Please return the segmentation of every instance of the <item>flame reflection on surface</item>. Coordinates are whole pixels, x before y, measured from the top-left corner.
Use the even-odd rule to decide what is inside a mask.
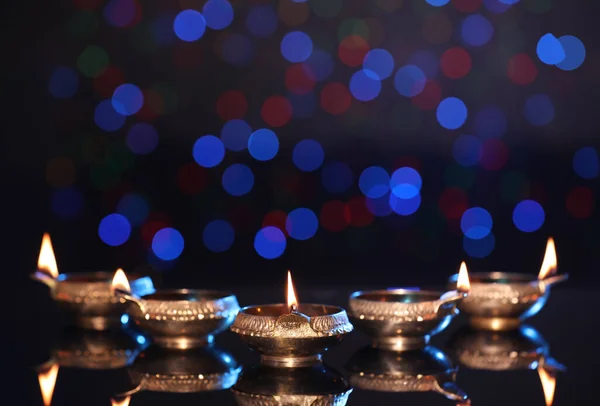
[[[58,364],[53,363],[51,367],[47,370],[38,374],[38,378],[41,392],[44,404],[44,406],[50,406],[57,379],[59,368]]]
[[[111,405],[114,406],[128,406],[130,402],[130,396],[126,396],[126,397],[119,399],[111,399]]]
[[[58,269],[50,237],[48,233],[44,233],[40,250],[37,267],[41,271],[56,279],[59,275]]]
[[[545,253],[538,278],[540,280],[544,279],[555,274],[557,269],[557,257],[556,253],[555,244],[553,238],[549,238],[547,242]]]
[[[113,290],[118,290],[116,289],[129,293],[131,293],[131,288],[128,280],[125,273],[124,273],[123,269],[119,268],[115,273],[115,274],[112,281],[112,285],[111,285]]]
[[[290,271],[288,271],[287,280],[287,305],[290,310],[290,311],[298,307],[298,303],[297,296],[296,296]]]
[[[467,264],[463,261],[461,264],[457,280],[457,290],[461,291],[462,292],[468,292],[472,289],[471,288],[469,277],[466,265]]]
[[[556,377],[551,374],[545,369],[543,367],[539,367],[538,372],[542,386],[545,398],[546,406],[552,406],[556,387]]]

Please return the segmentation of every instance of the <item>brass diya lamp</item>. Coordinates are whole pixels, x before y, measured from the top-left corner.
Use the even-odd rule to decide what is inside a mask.
[[[168,290],[159,290],[149,295],[139,296],[132,292],[128,279],[123,270],[119,269],[115,274],[112,283],[114,294],[117,299],[126,306],[127,312],[131,320],[142,330],[151,336],[155,344],[161,347],[175,349],[189,349],[211,344],[215,335],[227,329],[233,322],[235,317],[239,310],[239,306],[236,297],[232,293],[220,291],[184,289]]]
[[[111,288],[112,272],[83,272],[59,274],[49,234],[44,233],[38,263],[38,270],[32,275],[33,279],[45,284],[50,288],[51,295],[59,307],[69,318],[72,323],[80,328],[94,330],[105,330],[120,327],[120,318],[125,312],[126,308],[113,294]],[[131,285],[132,290],[138,294],[146,294],[155,291],[151,277],[133,276]]]
[[[295,368],[279,368],[266,365],[255,366],[243,371],[238,381],[232,389],[238,405],[243,406],[344,406],[347,402],[348,398],[352,391],[351,387],[342,375],[322,364]]]
[[[197,348],[185,352],[169,350],[153,347],[139,354],[128,370],[131,382],[134,388],[118,396],[117,399],[126,398],[143,391],[170,393],[193,393],[224,390],[232,387],[237,380],[242,368],[235,360],[232,355],[214,348]]]
[[[372,346],[377,348],[394,351],[407,351],[424,348],[429,342],[432,336],[444,330],[458,313],[457,304],[464,300],[469,294],[469,276],[464,261],[460,267],[458,288],[448,292],[429,290],[393,289],[354,292],[349,298],[350,318],[357,328],[372,338]]]
[[[458,369],[452,362],[449,357],[440,350],[431,346],[423,349],[399,353],[367,347],[360,350],[352,356],[346,367],[349,374],[349,381],[352,386],[359,389],[383,392],[436,392],[450,400],[457,402],[466,402],[469,398],[456,384],[456,376]]]
[[[288,272],[287,285],[287,304],[274,304],[250,306],[241,309],[234,322],[231,329],[246,345],[260,353],[261,363],[272,366],[281,367],[297,367],[310,365],[321,361],[321,354],[331,347],[339,343],[353,328],[349,321],[345,310],[339,307],[319,304],[299,304],[295,294],[290,272]]]
[[[459,304],[459,309],[469,315],[471,326],[480,329],[498,331],[505,331],[519,328],[522,321],[536,314],[542,309],[549,297],[551,286],[568,279],[568,274],[556,275],[557,261],[554,241],[551,237],[547,243],[545,254],[540,272],[537,278],[528,274],[499,272],[471,273],[471,291],[469,297]],[[450,286],[455,286],[458,275],[450,277]]]

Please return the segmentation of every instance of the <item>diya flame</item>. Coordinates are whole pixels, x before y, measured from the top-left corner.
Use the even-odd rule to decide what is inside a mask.
[[[469,293],[471,289],[471,287],[468,272],[466,265],[467,264],[463,261],[460,266],[460,267],[457,279],[457,290],[460,292]]]
[[[287,301],[287,305],[290,311],[291,312],[296,311],[298,308],[298,301],[297,297],[295,293],[294,287],[291,275],[291,273],[288,269],[287,280],[287,293],[286,297]]]
[[[538,277],[538,280],[543,280],[547,278],[555,275],[557,270],[557,257],[556,253],[555,244],[553,238],[549,238],[547,242],[545,253],[541,267]]]
[[[59,274],[57,265],[50,237],[48,233],[44,233],[41,245],[37,266],[38,270],[54,279],[58,278]]]
[[[52,398],[56,383],[59,370],[59,367],[57,363],[52,363],[50,368],[38,374],[38,378],[39,384],[44,406],[50,406],[51,404]]]
[[[118,290],[128,293],[131,293],[131,288],[129,282],[123,269],[119,268],[115,273],[112,282],[111,287],[113,291]]]
[[[545,398],[546,406],[552,406],[556,387],[556,377],[543,368],[543,366],[538,367],[538,372],[542,386]]]
[[[111,399],[111,405],[114,406],[128,406],[130,402],[130,396],[126,396],[126,397],[119,399]]]

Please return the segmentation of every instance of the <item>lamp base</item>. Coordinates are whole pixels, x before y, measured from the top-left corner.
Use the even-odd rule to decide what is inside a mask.
[[[471,326],[475,329],[481,330],[494,331],[510,331],[518,329],[521,325],[521,320],[517,318],[512,318],[492,317],[488,318],[480,317],[472,317],[469,321]]]
[[[318,364],[322,362],[322,358],[320,354],[317,354],[305,356],[281,356],[267,355],[261,354],[260,360],[262,365],[279,368],[292,368],[312,366]]]
[[[383,337],[374,339],[372,343],[372,347],[388,351],[401,352],[406,351],[410,351],[425,348],[430,340],[429,334],[424,336],[416,337]]]
[[[210,336],[200,338],[194,337],[187,337],[183,336],[177,337],[165,337],[155,336],[152,338],[154,343],[155,344],[160,347],[168,349],[182,350],[186,350],[195,348],[204,347],[212,345],[214,338],[211,334]]]

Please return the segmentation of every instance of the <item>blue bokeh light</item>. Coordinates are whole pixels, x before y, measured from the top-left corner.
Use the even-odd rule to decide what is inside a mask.
[[[285,35],[281,42],[281,52],[283,57],[288,61],[294,63],[304,62],[309,58],[313,50],[313,44],[311,38],[306,33],[299,31],[294,31]]]
[[[329,193],[336,194],[345,192],[352,185],[353,179],[353,174],[351,168],[346,164],[342,162],[330,162],[324,165],[321,175],[322,184]]]
[[[421,69],[414,65],[405,65],[396,72],[394,79],[394,85],[397,91],[402,95],[408,97],[413,97],[419,94],[424,90],[427,80],[425,75]]]
[[[153,38],[157,45],[166,46],[172,45],[176,41],[177,37],[173,29],[173,16],[168,14],[163,14],[156,17],[151,23],[151,27]]]
[[[105,131],[109,132],[113,132],[119,130],[125,123],[125,116],[119,113],[115,110],[111,101],[107,99],[108,100],[104,100],[97,105],[94,112],[94,121],[99,128]]]
[[[127,314],[123,314],[120,319],[121,323],[121,324],[125,325],[129,323],[129,316]]]
[[[472,14],[464,19],[461,29],[461,34],[463,39],[468,45],[475,46],[482,46],[488,43],[492,38],[494,31],[492,24],[486,18],[479,14]]]
[[[131,226],[127,218],[119,214],[114,213],[109,215],[108,215],[101,220],[98,229],[98,234],[101,240],[106,244],[110,246],[119,246],[126,242],[129,238],[131,233]]]
[[[405,199],[400,198],[393,194],[390,194],[389,199],[389,204],[392,210],[396,213],[403,216],[408,216],[413,214],[419,209],[421,202],[421,195],[417,194],[411,198]]]
[[[287,242],[284,233],[278,228],[271,226],[260,229],[254,239],[254,247],[257,253],[262,257],[266,259],[274,259],[280,257],[285,251]]]
[[[382,86],[377,74],[368,70],[363,69],[354,73],[350,80],[349,87],[351,93],[358,101],[370,101],[376,98],[381,91]]]
[[[318,49],[316,49],[311,55],[304,63],[306,66],[305,72],[314,80],[318,81],[322,81],[326,79],[333,71],[334,67],[334,62],[331,54],[325,51]]]
[[[221,131],[221,140],[226,148],[232,151],[241,151],[247,148],[249,138],[252,132],[250,125],[246,121],[239,119],[234,119],[225,123]]]
[[[505,12],[511,8],[512,4],[508,4],[506,1],[513,1],[511,0],[507,0],[503,1],[499,0],[484,0],[484,4],[487,9],[493,13],[498,14],[504,13]]]
[[[106,20],[110,25],[117,27],[125,27],[132,23],[136,15],[136,2],[133,0],[110,0],[104,8],[103,13]]]
[[[177,37],[184,41],[189,42],[197,41],[199,39],[204,35],[206,28],[206,21],[204,17],[200,12],[190,9],[183,10],[175,17],[173,25],[174,30]]]
[[[235,33],[227,36],[221,43],[221,55],[225,61],[237,66],[242,66],[251,61],[253,54],[253,48],[252,43],[247,36]]]
[[[266,6],[259,6],[252,9],[248,14],[246,18],[246,25],[251,34],[257,37],[264,38],[273,34],[277,28],[278,22],[278,18],[274,9],[270,6],[264,5]]]
[[[296,144],[293,151],[292,160],[297,168],[304,172],[311,172],[316,170],[322,166],[324,158],[324,150],[320,143],[311,139],[303,140]]]
[[[225,155],[225,148],[222,141],[218,138],[212,135],[206,135],[198,138],[193,147],[193,156],[195,161],[201,166],[208,168],[214,167],[221,163]]]
[[[537,202],[533,200],[523,200],[517,204],[513,212],[513,217],[512,217],[514,225],[521,231],[526,232],[534,232],[541,228],[545,220],[545,213],[543,207]]]
[[[376,74],[378,79],[381,80],[388,78],[392,74],[394,67],[394,59],[392,55],[387,50],[383,49],[371,49],[365,56],[363,63],[363,69],[367,70]]]
[[[81,192],[73,187],[58,189],[53,192],[51,204],[53,212],[58,216],[64,219],[73,219],[79,216],[82,210],[84,202],[83,196]]]
[[[133,125],[129,131],[126,138],[126,142],[131,151],[139,155],[144,155],[153,152],[158,144],[158,134],[155,128],[150,124],[142,122]]]
[[[183,251],[184,247],[184,239],[180,232],[173,228],[168,227],[160,230],[154,235],[152,242],[152,252],[160,259],[166,261],[170,261],[179,257]]]
[[[143,197],[134,193],[129,193],[122,197],[117,205],[117,212],[126,217],[131,224],[135,226],[143,224],[150,212],[150,207]]]
[[[213,252],[218,253],[224,252],[230,249],[235,239],[235,233],[233,228],[230,223],[224,220],[213,220],[206,225],[203,231],[203,242],[207,249]]]
[[[555,114],[555,109],[553,104],[549,97],[545,94],[537,94],[529,97],[526,101],[524,108],[524,115],[533,126],[543,126],[552,122]]]
[[[389,191],[390,185],[390,177],[388,173],[383,167],[372,166],[364,169],[359,178],[359,188],[364,195],[370,198],[378,198],[383,196]]]
[[[147,340],[146,339],[143,335],[139,334],[136,336],[136,340],[138,344],[143,345],[145,344]]]
[[[467,167],[476,165],[479,161],[482,155],[482,143],[477,137],[470,135],[462,135],[457,137],[453,145],[452,151],[454,159],[461,165]]]
[[[408,61],[410,65],[414,65],[421,69],[427,78],[433,78],[437,76],[439,69],[440,62],[438,57],[434,53],[429,50],[418,50],[412,54]]]
[[[466,236],[463,236],[463,249],[470,257],[475,258],[484,258],[491,254],[495,247],[495,239],[494,234],[490,232],[488,235],[483,238],[479,239],[472,239]]]
[[[538,57],[540,61],[548,65],[554,65],[558,64],[563,61],[566,57],[565,51],[560,41],[551,33],[547,33],[540,38],[537,44],[536,50]]]
[[[279,141],[276,134],[272,131],[268,129],[260,129],[252,133],[248,141],[248,149],[251,156],[260,161],[267,161],[273,158],[277,155],[279,148]]]
[[[390,199],[389,192],[383,196],[378,198],[373,199],[367,197],[365,204],[368,210],[374,215],[378,217],[384,217],[390,215],[393,211],[390,205]]]
[[[225,170],[222,176],[222,184],[227,193],[233,196],[241,196],[250,192],[254,184],[254,176],[252,171],[247,165],[241,164],[233,164]]]
[[[402,167],[394,171],[390,179],[390,189],[392,194],[401,199],[411,199],[420,193],[422,185],[422,179],[418,171],[411,167]]]
[[[204,15],[206,25],[212,29],[217,30],[221,30],[228,27],[232,22],[234,18],[234,11],[232,5],[226,0],[208,0],[204,5],[202,11],[203,17]]]
[[[492,216],[488,211],[480,207],[474,207],[466,210],[461,217],[461,229],[466,237],[476,240],[484,238],[491,232],[493,224]]]
[[[474,130],[476,135],[488,138],[494,138],[502,136],[507,130],[507,126],[508,126],[506,117],[502,110],[495,106],[487,106],[478,111],[474,120]]]
[[[440,7],[445,5],[448,4],[450,0],[426,0],[427,3],[431,5],[436,7]]]
[[[597,178],[600,174],[600,162],[598,154],[595,148],[591,147],[584,147],[575,152],[573,159],[573,169],[577,175],[585,179],[592,179]]]
[[[314,212],[307,208],[298,208],[289,213],[286,220],[286,230],[289,236],[297,240],[306,240],[312,238],[315,234],[318,228],[318,219]]]
[[[560,36],[559,40],[564,50],[566,55],[564,60],[556,65],[559,68],[566,71],[571,71],[580,67],[585,60],[586,54],[586,50],[582,41],[577,37],[570,35]]]
[[[111,99],[113,107],[119,114],[126,116],[130,116],[138,112],[143,107],[144,97],[142,91],[137,86],[127,83],[117,87],[114,91]]]
[[[293,116],[295,118],[307,118],[312,117],[314,113],[317,106],[317,101],[314,92],[311,91],[305,94],[301,94],[287,93],[286,98],[289,102],[292,108]]]
[[[463,101],[455,97],[448,97],[440,102],[437,108],[436,115],[439,124],[443,127],[450,130],[455,130],[461,127],[466,121],[468,115],[468,111]]]
[[[53,72],[50,78],[48,88],[49,92],[55,97],[61,99],[72,97],[77,91],[79,87],[79,78],[77,73],[75,70],[68,67],[58,67]]]

